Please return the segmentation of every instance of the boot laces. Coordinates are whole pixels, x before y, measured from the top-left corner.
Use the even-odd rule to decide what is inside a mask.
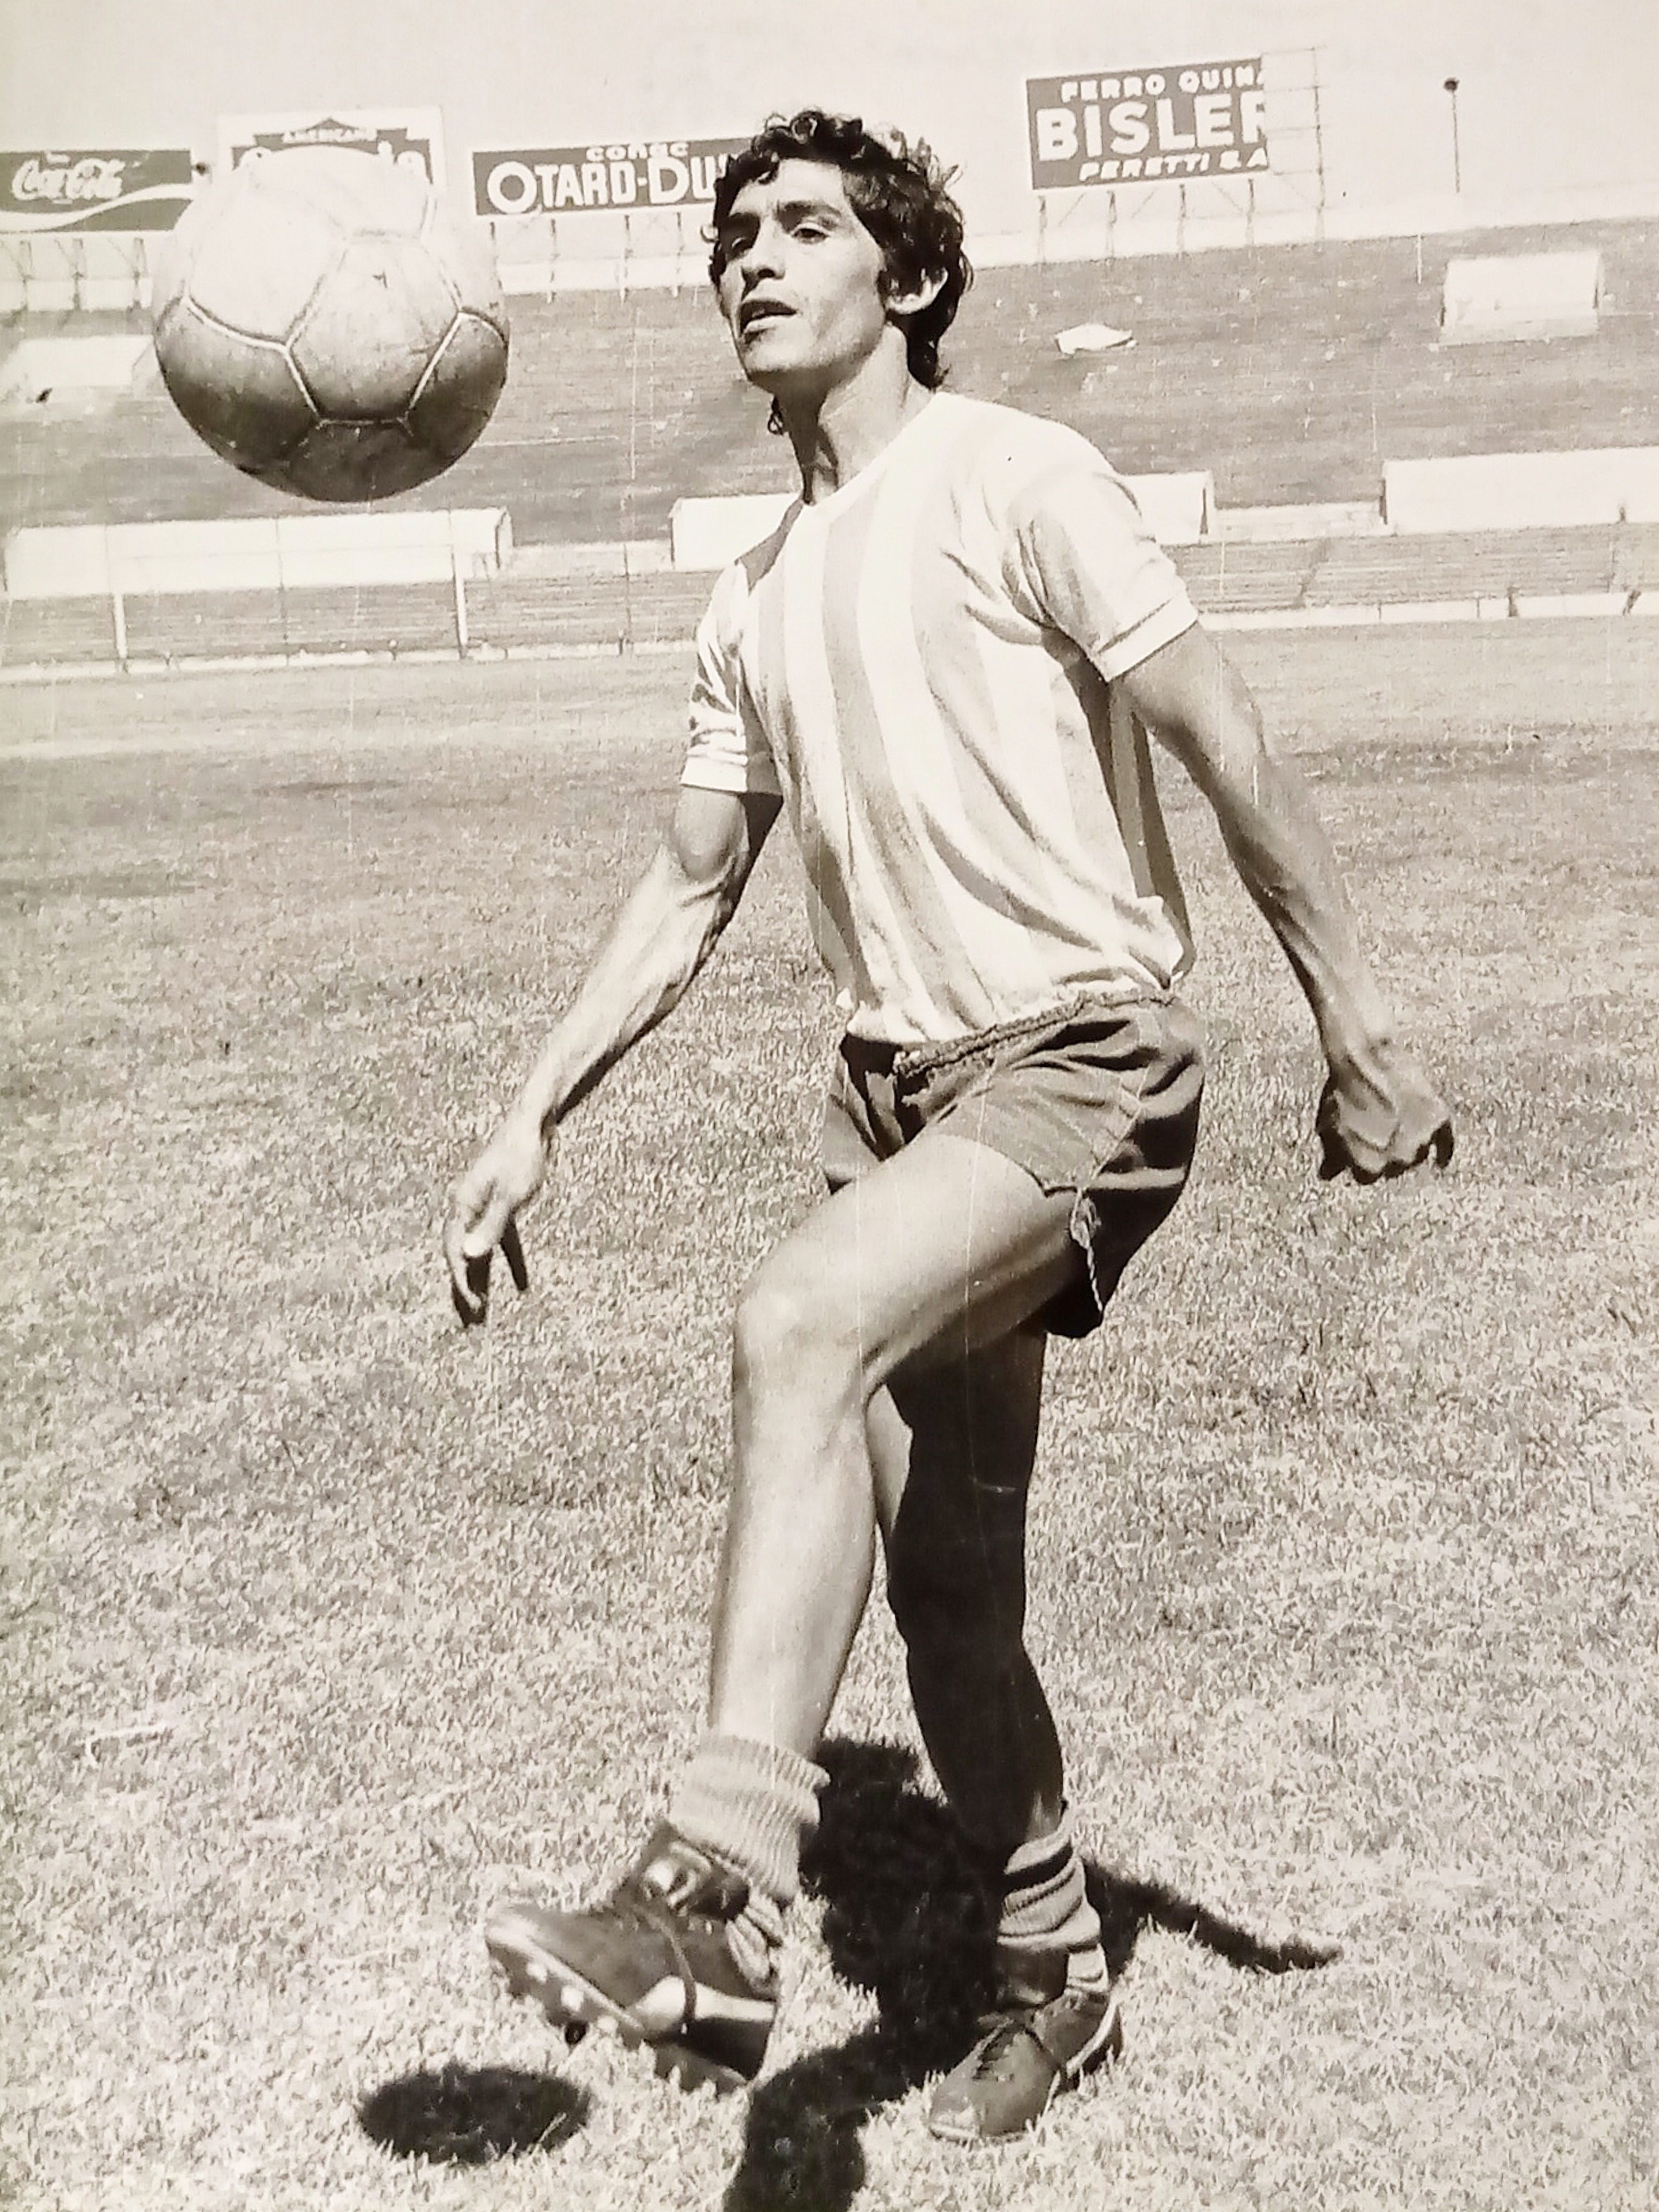
[[[1010,2052],[1024,2039],[1037,2040],[1029,2008],[1010,2008],[981,2015],[978,2024],[981,2039],[975,2053],[974,2072],[976,2078],[985,2078],[995,2074]]]

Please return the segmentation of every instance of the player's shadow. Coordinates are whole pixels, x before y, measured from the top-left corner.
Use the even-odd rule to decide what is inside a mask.
[[[502,2067],[468,2068],[451,2062],[438,2069],[425,2069],[384,2084],[364,2098],[358,2107],[359,2123],[371,2139],[395,2155],[438,2164],[478,2166],[556,2148],[584,2126],[591,2107],[589,2094],[559,2076]]]
[[[992,1925],[983,1892],[944,1806],[917,1787],[917,1755],[900,1747],[830,1740],[818,1754],[830,1776],[817,1832],[802,1860],[803,1889],[823,1902],[823,1937],[834,1971],[876,1998],[877,2020],[836,2048],[810,2053],[763,2081],[750,2099],[743,2154],[724,2197],[724,2212],[846,2212],[866,2178],[860,2130],[875,2112],[955,2063],[970,2045],[989,1997]],[[1335,1950],[1302,1943],[1268,1944],[1161,1884],[1128,1880],[1087,1862],[1086,1876],[1110,1969],[1121,1973],[1149,1924],[1192,1938],[1237,1967],[1273,1973],[1322,1966]]]

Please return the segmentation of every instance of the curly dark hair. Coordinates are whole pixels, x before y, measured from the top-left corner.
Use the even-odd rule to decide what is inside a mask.
[[[723,236],[736,194],[749,184],[770,181],[783,161],[799,158],[833,166],[842,173],[848,201],[881,251],[883,290],[890,296],[913,290],[929,279],[941,279],[939,292],[926,307],[902,319],[910,373],[930,391],[944,381],[939,349],[974,273],[964,250],[962,214],[947,188],[952,178],[924,143],[867,132],[861,119],[806,107],[787,119],[775,115],[728,164],[717,182],[708,231],[710,280],[717,288],[728,260]]]

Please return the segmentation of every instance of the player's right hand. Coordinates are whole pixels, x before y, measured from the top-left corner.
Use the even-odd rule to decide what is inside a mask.
[[[501,1249],[519,1291],[528,1290],[528,1273],[514,1217],[540,1190],[546,1173],[548,1148],[538,1125],[512,1115],[504,1121],[465,1173],[452,1186],[442,1237],[453,1305],[464,1326],[481,1325],[487,1316],[490,1263],[495,1250]]]

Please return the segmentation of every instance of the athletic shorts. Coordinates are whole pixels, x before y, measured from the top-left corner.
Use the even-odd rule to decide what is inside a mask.
[[[1081,1256],[1076,1284],[1057,1296],[1036,1319],[1051,1334],[1081,1338],[1095,1329],[1127,1262],[1171,1210],[1186,1183],[1196,1142],[1203,1071],[1201,1036],[1194,1013],[1178,997],[1144,997],[1127,1002],[1077,1005],[942,1044],[898,1048],[844,1036],[825,1109],[823,1156],[825,1176],[833,1191],[893,1156],[929,1127],[985,1145],[1027,1170],[1046,1192],[1074,1194],[1070,1229]]]

